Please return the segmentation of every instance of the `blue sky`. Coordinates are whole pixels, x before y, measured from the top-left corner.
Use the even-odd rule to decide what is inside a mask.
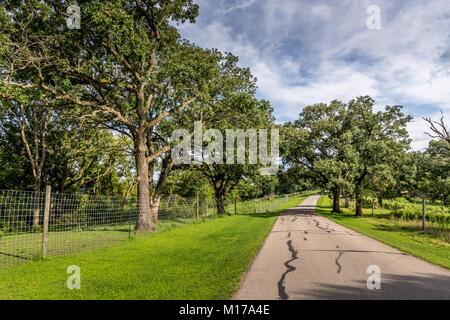
[[[450,2],[446,0],[328,0],[305,1],[300,0],[196,0],[200,7],[200,14],[195,24],[186,24],[179,27],[182,36],[203,47],[232,52],[240,58],[240,66],[249,66],[258,80],[258,96],[271,101],[278,122],[294,120],[305,105],[337,99],[346,101],[361,95],[370,95],[377,100],[377,109],[381,109],[386,105],[404,105],[406,113],[416,117],[408,129],[413,140],[412,147],[416,150],[426,148],[429,138],[424,133],[428,127],[421,117],[428,116],[438,119],[443,112],[445,120],[450,123]],[[371,14],[366,11],[371,4],[380,7],[381,29],[371,29],[367,28],[367,21]]]

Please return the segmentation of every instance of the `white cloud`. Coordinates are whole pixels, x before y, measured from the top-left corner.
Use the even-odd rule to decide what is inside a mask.
[[[329,18],[332,16],[333,12],[331,8],[327,5],[323,4],[320,4],[312,8],[311,13],[316,16],[318,17],[325,18]]]
[[[237,5],[232,6],[222,9],[219,10],[219,12],[225,14],[237,9],[244,9],[251,6],[252,5],[257,1],[255,0],[247,0],[245,1],[241,1],[236,4]],[[225,4],[227,5],[230,3],[228,2]]]
[[[275,115],[280,119],[296,119],[302,105],[339,99],[345,101],[360,95],[370,95],[376,99],[378,109],[387,104],[401,104],[416,117],[409,130],[414,141],[414,150],[427,145],[429,138],[422,133],[428,128],[420,116],[438,116],[437,110],[443,110],[447,117],[450,109],[450,56],[443,60],[450,49],[450,7],[446,1],[432,0],[424,2],[418,0],[406,2],[383,0],[375,1],[381,8],[382,30],[370,30],[366,28],[367,8],[373,1],[353,1],[349,2],[288,0],[273,1],[269,0],[243,1],[227,8],[221,0],[208,0],[207,4],[202,0],[201,7],[201,17],[198,24],[185,26],[182,31],[183,36],[203,46],[231,52],[240,57],[241,64],[250,67],[258,82],[260,97],[270,100],[275,108]],[[203,3],[208,11],[202,12]]]

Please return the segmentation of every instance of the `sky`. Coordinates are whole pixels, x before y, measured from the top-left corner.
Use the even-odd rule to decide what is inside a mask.
[[[271,101],[278,123],[295,120],[304,106],[322,102],[327,103],[335,99],[346,102],[358,96],[369,95],[376,100],[375,111],[382,110],[387,105],[403,105],[405,113],[415,117],[408,127],[412,142],[412,150],[422,150],[426,148],[430,139],[425,133],[429,127],[422,117],[430,117],[437,120],[443,115],[446,122],[450,123],[450,2],[446,0],[293,0],[196,0],[200,7],[200,13],[195,24],[185,24],[178,27],[182,37],[206,48],[216,48],[224,52],[230,52],[239,57],[239,66],[249,67],[258,80],[258,98]]]

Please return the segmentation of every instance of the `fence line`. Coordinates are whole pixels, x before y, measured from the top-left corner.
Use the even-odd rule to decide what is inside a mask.
[[[137,199],[125,199],[121,197],[103,196],[80,194],[48,193],[46,206],[46,192],[0,190],[0,269],[5,267],[22,263],[45,256],[54,256],[80,252],[100,247],[113,245],[134,236],[142,236],[146,232],[135,232],[134,228],[138,218]],[[217,211],[215,199],[202,196],[190,198],[184,198],[177,195],[172,195],[161,199],[158,217],[158,230],[170,229],[178,225],[192,223],[199,220],[217,216]],[[245,214],[264,213],[275,209],[287,200],[287,196],[267,196],[263,198],[244,201],[228,198],[225,204],[225,210],[227,214]]]

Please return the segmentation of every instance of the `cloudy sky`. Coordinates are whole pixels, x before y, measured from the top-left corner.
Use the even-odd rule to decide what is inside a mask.
[[[413,139],[413,149],[418,150],[425,148],[429,139],[424,133],[428,127],[421,117],[430,116],[437,120],[443,112],[445,120],[450,123],[450,4],[448,0],[302,0],[196,0],[200,7],[200,13],[196,24],[187,24],[179,27],[182,36],[202,46],[231,52],[240,57],[240,66],[249,66],[258,80],[259,98],[271,100],[278,122],[293,120],[305,105],[337,99],[346,101],[361,95],[371,95],[377,102],[377,108],[381,109],[386,105],[404,105],[406,113],[416,117],[408,128]],[[380,28],[376,29],[376,14],[372,8],[373,4],[380,9]]]

